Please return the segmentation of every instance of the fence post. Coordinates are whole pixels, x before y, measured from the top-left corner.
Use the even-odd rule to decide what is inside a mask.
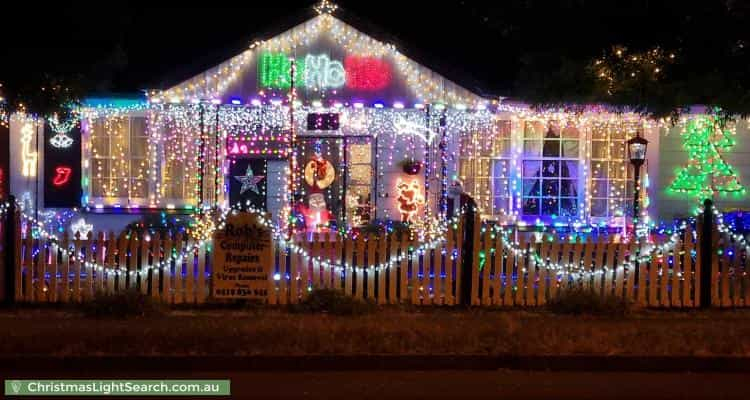
[[[16,220],[15,216],[16,212],[16,208],[15,197],[11,195],[8,199],[9,205],[4,216],[5,220],[3,226],[4,240],[3,244],[4,268],[2,272],[4,281],[3,288],[2,305],[12,305],[15,300],[15,271],[18,266],[15,265],[15,252],[19,250],[15,248],[16,244],[15,238],[16,228],[15,224]]]
[[[712,271],[712,259],[714,251],[712,247],[713,215],[713,205],[710,199],[704,200],[704,211],[702,217],[702,228],[700,234],[700,241],[699,245],[701,250],[701,256],[699,261],[701,265],[700,272],[701,274],[699,278],[701,286],[700,293],[700,304],[701,308],[707,308],[711,307],[712,296],[711,295],[713,282]]]
[[[476,204],[472,198],[462,193],[461,198],[463,217],[463,238],[458,238],[463,241],[462,247],[461,268],[461,277],[460,304],[466,306],[470,306],[473,293],[472,282],[473,258],[475,247],[475,242],[478,238],[474,237],[474,227],[476,216]]]

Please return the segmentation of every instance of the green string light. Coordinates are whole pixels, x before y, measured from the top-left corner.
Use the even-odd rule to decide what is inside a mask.
[[[684,141],[683,146],[688,153],[690,159],[687,165],[678,171],[674,180],[668,190],[678,193],[686,193],[690,196],[702,199],[711,198],[716,194],[725,195],[730,193],[745,195],[745,188],[740,184],[738,176],[733,167],[726,162],[722,155],[737,144],[733,137],[735,133],[732,129],[722,128],[714,117],[700,117],[689,121],[682,135]]]

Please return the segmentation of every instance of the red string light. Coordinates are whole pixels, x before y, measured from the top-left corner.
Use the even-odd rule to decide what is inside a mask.
[[[377,90],[382,89],[389,85],[391,81],[391,66],[383,59],[374,57],[349,55],[345,57],[344,64],[346,72],[346,83],[348,88],[358,90]]]

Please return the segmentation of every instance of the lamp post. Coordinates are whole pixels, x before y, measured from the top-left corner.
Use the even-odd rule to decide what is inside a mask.
[[[630,161],[634,168],[634,189],[633,212],[633,226],[635,231],[637,225],[640,211],[640,168],[644,163],[646,159],[648,140],[642,137],[640,128],[635,137],[627,141],[628,153]]]

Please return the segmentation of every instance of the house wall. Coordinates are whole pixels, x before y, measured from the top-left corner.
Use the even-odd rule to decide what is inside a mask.
[[[659,136],[658,147],[655,152],[658,156],[658,168],[655,174],[651,174],[658,179],[652,182],[654,189],[653,195],[655,214],[659,220],[668,220],[677,216],[683,216],[699,204],[698,200],[682,194],[669,193],[667,189],[674,179],[677,171],[687,163],[689,159],[688,154],[683,147],[683,141],[681,136],[682,126],[678,125],[673,127],[662,128]],[[725,153],[724,158],[737,172],[741,184],[750,192],[750,130],[747,119],[737,120],[736,133],[736,146]],[[731,195],[725,196],[715,196],[714,200],[719,209],[726,211],[737,209],[750,210],[750,193],[741,197]]]
[[[654,127],[645,131],[645,135],[649,142],[648,160],[645,169],[648,173],[649,214],[657,221],[665,221],[688,214],[699,202],[686,196],[670,193],[667,189],[674,179],[676,171],[688,163],[688,154],[684,149],[681,134],[682,126],[669,127]],[[424,181],[424,173],[413,176],[406,175],[398,164],[401,160],[411,157],[422,161],[425,151],[424,142],[418,139],[412,143],[406,140],[393,140],[392,133],[383,133],[372,143],[377,143],[379,149],[373,154],[377,166],[373,169],[374,179],[374,199],[377,207],[374,218],[400,220],[396,186],[399,179],[410,181],[416,179],[422,188]],[[44,164],[42,141],[44,137],[44,125],[38,122],[34,128],[35,134],[28,150],[38,153],[38,177],[28,177],[21,174],[24,152],[21,140],[21,129],[26,123],[36,124],[15,114],[10,121],[10,189],[19,201],[26,201],[30,207],[29,214],[33,214],[35,206],[38,215],[56,209],[44,209],[44,190],[41,176]],[[750,128],[747,120],[738,120],[737,125],[736,146],[724,154],[725,160],[735,168],[738,173],[741,184],[746,188],[750,187]],[[121,230],[128,224],[140,219],[141,215],[84,213],[80,214],[98,230]],[[721,210],[750,209],[750,196],[741,197],[729,196],[715,198],[717,204]],[[457,141],[454,136],[448,142],[446,165],[449,178],[457,174]],[[278,190],[268,190],[268,209],[276,218],[284,205],[283,192]],[[268,180],[276,182],[286,174],[287,162],[283,160],[268,162]],[[434,212],[438,212],[440,187],[440,180],[433,178],[430,182],[429,204]],[[433,149],[434,168],[440,168],[439,150]],[[70,223],[77,221],[81,217],[74,217]],[[419,215],[423,215],[424,209],[420,208]]]
[[[18,202],[26,205],[26,215],[42,219],[45,213],[62,211],[67,209],[44,208],[44,168],[43,145],[45,125],[42,120],[35,121],[15,113],[10,120],[10,193],[15,196]],[[93,224],[96,230],[119,231],[130,223],[140,219],[140,215],[108,214],[102,214],[82,212],[80,214],[68,219],[66,225],[68,230],[70,225],[77,222],[82,216],[88,224]],[[36,153],[38,158],[35,170],[35,176],[26,176],[22,174],[24,151],[22,140],[22,127],[27,124],[31,124],[34,128],[34,133],[28,149]]]
[[[42,156],[44,135],[44,126],[43,122],[24,117],[18,114],[14,114],[10,120],[10,138],[9,142],[10,148],[10,192],[20,202],[27,198],[30,200],[32,205],[43,205],[43,196],[42,175],[44,168],[44,161]],[[22,172],[24,161],[24,155],[31,153],[37,153],[37,160],[34,164],[34,170],[35,176],[24,176]],[[26,125],[30,125],[33,129],[33,136],[28,144],[22,145],[22,128]],[[25,149],[24,150],[24,146],[29,146]]]

